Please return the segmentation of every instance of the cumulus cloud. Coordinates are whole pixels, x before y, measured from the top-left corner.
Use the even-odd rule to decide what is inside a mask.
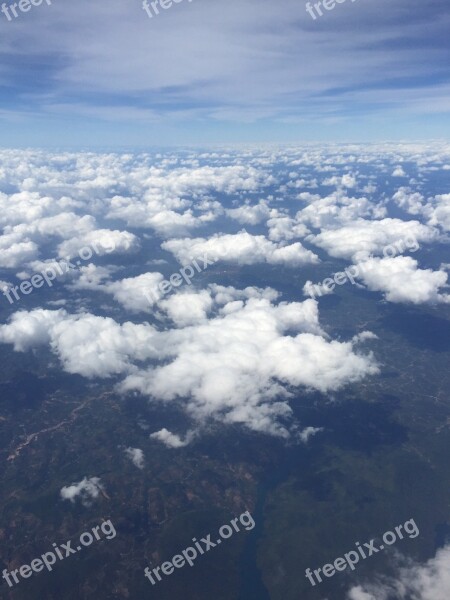
[[[188,264],[193,256],[201,256],[206,255],[213,258],[242,265],[250,265],[260,263],[278,264],[289,266],[300,266],[306,264],[314,264],[319,262],[317,255],[303,247],[299,242],[286,246],[278,245],[261,235],[252,235],[245,231],[234,234],[216,234],[210,238],[189,238],[169,240],[160,246],[174,255],[181,264]]]
[[[274,177],[269,173],[247,165],[234,165],[230,166],[221,166],[217,167],[205,166],[199,168],[189,169],[188,168],[176,169],[171,172],[164,178],[163,184],[173,195],[182,196],[193,192],[209,192],[213,190],[219,192],[230,194],[242,191],[256,191],[262,186],[268,186],[275,181]]]
[[[48,236],[63,238],[58,251],[59,255],[74,255],[82,248],[100,241],[107,253],[116,246],[117,251],[128,251],[137,244],[130,233],[98,228],[95,217],[121,219],[138,227],[153,227],[165,236],[207,223],[224,212],[220,204],[208,196],[212,191],[230,194],[238,192],[253,192],[274,182],[269,172],[248,165],[236,164],[228,166],[198,166],[198,160],[189,161],[196,167],[177,167],[178,159],[159,161],[159,166],[152,165],[148,157],[143,155],[140,161],[131,161],[130,156],[106,155],[72,155],[67,153],[57,157],[48,154],[49,164],[45,163],[47,156],[29,151],[26,159],[35,169],[21,167],[30,176],[19,182],[27,190],[10,196],[3,195],[6,232],[5,245],[11,248],[12,242],[22,245],[11,250],[21,252],[15,260],[9,260],[4,264],[14,266],[36,259],[39,248]],[[268,201],[262,200],[254,206],[248,201],[228,214],[252,223],[271,216],[275,221],[268,223],[270,241],[286,241],[303,235],[308,231],[304,225],[273,209],[269,209]],[[110,190],[114,181],[129,194],[111,194]],[[274,254],[273,260],[284,262],[284,252]],[[54,168],[54,164],[71,166],[67,170]],[[69,189],[74,197],[64,196],[60,193]],[[13,199],[15,211],[8,209]],[[32,179],[38,168],[40,177]],[[6,165],[13,154],[5,157]],[[88,211],[94,214],[76,214]],[[295,252],[298,259],[298,246]]]
[[[17,224],[17,219],[10,215],[9,224],[5,226],[3,234],[0,238],[0,248],[3,247],[0,260],[0,266],[12,268],[36,259],[41,248],[48,244],[49,238],[62,239],[59,248],[59,257],[73,256],[85,247],[90,246],[94,247],[97,254],[102,255],[115,251],[122,252],[126,251],[133,246],[137,246],[137,239],[131,234],[127,232],[112,231],[104,229],[96,229],[96,219],[91,215],[78,215],[73,212],[63,210],[64,204],[60,207],[56,201],[51,214],[47,215],[47,210],[38,211],[38,217],[31,222],[24,214],[23,222]],[[58,213],[58,208],[63,209]],[[6,222],[5,216],[2,221]]]
[[[334,176],[323,181],[323,185],[327,186],[331,185],[332,186],[348,188],[355,188],[357,183],[356,177],[351,174],[344,174],[342,177]]]
[[[31,174],[30,169],[39,168],[36,164],[37,153],[27,156],[21,155],[22,161],[29,161],[27,167],[17,156],[15,159],[15,151],[3,150],[1,156],[3,166],[7,177],[13,177],[13,172],[17,179],[18,187],[24,188],[20,191],[9,195],[0,192],[0,226],[11,226],[29,224],[29,231],[37,230],[44,234],[49,225],[52,231],[51,235],[58,235],[56,225],[60,215],[69,213],[72,217],[62,217],[64,224],[60,221],[58,222],[65,228],[70,220],[75,216],[71,209],[77,208],[77,202],[64,196],[54,197],[43,195],[38,191],[31,189],[39,185],[35,179],[27,178],[26,174]],[[48,164],[44,169],[49,175],[52,169]],[[82,224],[88,222],[86,216]],[[52,217],[56,219],[52,222]]]
[[[181,213],[171,210],[167,210],[162,207],[156,212],[147,218],[146,224],[164,237],[172,237],[178,235],[186,234],[190,230],[201,226],[203,222],[210,219],[202,217],[204,216],[195,217],[191,209],[185,211]],[[143,221],[134,224],[137,226],[143,226]]]
[[[310,426],[309,426],[300,432],[299,436],[302,442],[307,443],[309,440],[311,438],[321,431],[323,431],[323,428],[317,428]]]
[[[316,303],[311,300],[301,303],[281,304],[275,307],[268,300],[251,298],[245,302],[232,301],[233,311],[225,310],[218,316],[203,324],[169,332],[165,352],[173,356],[170,363],[146,371],[142,370],[127,377],[121,387],[122,390],[136,390],[167,402],[182,398],[187,399],[186,409],[193,419],[200,422],[210,417],[232,423],[242,423],[255,430],[286,436],[289,431],[277,421],[291,417],[291,411],[283,396],[289,396],[286,386],[301,386],[326,392],[378,371],[371,356],[355,353],[351,342],[345,343],[328,341],[320,329]],[[287,331],[299,333],[286,336]]]
[[[414,303],[412,304],[450,302],[450,295],[440,293],[440,288],[448,288],[447,282],[448,276],[443,270],[435,271],[428,269],[419,269],[417,261],[408,256],[399,256],[392,258],[374,258],[356,265],[360,272],[360,278],[370,290],[383,292],[387,301],[398,303]]]
[[[307,280],[303,287],[302,291],[304,296],[308,296],[314,299],[317,295],[321,296],[326,295],[333,294],[333,289],[322,283],[313,284],[312,280]]]
[[[126,455],[136,467],[142,470],[144,468],[145,464],[144,454],[142,450],[137,448],[128,447],[124,450]]]
[[[211,201],[207,196],[212,192],[219,192],[227,194],[255,191],[272,183],[274,180],[272,175],[249,165],[231,165],[229,166],[204,166],[196,168],[162,168],[150,167],[146,173],[140,172],[135,173],[136,185],[142,189],[142,196],[115,196],[109,201],[108,218],[124,220],[128,225],[152,228],[166,238],[184,234],[190,230],[215,219],[225,211],[217,201]],[[262,203],[254,212],[249,208],[247,217],[254,221],[259,210],[264,217],[268,209]],[[235,213],[231,212],[228,216],[243,218],[244,212],[237,209]],[[253,212],[253,217],[248,216]]]
[[[237,244],[235,251],[230,253],[230,261],[248,265],[260,262],[301,265],[316,260],[313,253],[299,245],[284,250],[288,242],[305,237],[311,228],[323,230],[312,240],[326,249],[331,233],[358,220],[383,219],[386,215],[385,203],[364,197],[347,197],[348,189],[356,189],[356,178],[363,178],[359,171],[332,174],[338,189],[324,198],[303,191],[294,197],[306,205],[293,216],[288,205],[273,207],[281,199],[268,195],[256,202],[251,195],[278,182],[272,174],[276,163],[312,168],[315,164],[320,172],[338,172],[337,164],[344,164],[347,159],[338,149],[334,155],[324,150],[292,149],[290,156],[283,151],[270,153],[258,152],[221,154],[217,153],[192,154],[184,159],[174,153],[155,156],[147,155],[84,154],[68,153],[56,154],[31,151],[21,154],[11,151],[1,151],[5,186],[19,191],[10,194],[0,193],[0,225],[4,227],[0,240],[0,268],[26,268],[30,262],[54,260],[54,256],[74,256],[83,248],[99,244],[98,255],[131,252],[139,246],[138,234],[108,227],[108,220],[121,221],[138,229],[151,228],[165,239],[187,237],[193,229],[206,226],[225,213],[239,223],[256,225],[265,221],[268,228],[268,239],[256,235],[251,243],[246,232],[235,233],[235,239],[225,237],[234,234],[216,234],[220,245]],[[414,210],[427,220],[429,227],[448,229],[449,202],[445,194],[419,204],[421,199],[409,200],[408,213]],[[283,193],[296,194],[297,189],[310,181],[292,171]],[[358,161],[368,162],[381,151],[393,154],[391,149],[380,147],[365,153],[360,148]],[[239,195],[239,200],[233,199],[232,208],[224,208],[217,198],[216,194]],[[423,154],[415,158],[422,169],[431,168]],[[53,256],[45,255],[49,250],[49,241],[58,245]],[[393,156],[408,152],[399,146]],[[396,195],[393,201],[407,202]],[[198,236],[196,241],[211,241]],[[245,257],[247,251],[255,257]]]
[[[96,228],[96,219],[91,215],[78,215],[71,211],[66,211],[64,203],[55,201],[55,205],[50,209],[44,201],[42,210],[31,210],[26,201],[23,210],[23,221],[17,224],[17,216],[7,212],[9,224],[6,224],[7,218],[3,216],[4,227],[3,234],[0,238],[0,267],[13,268],[37,261],[41,250],[48,246],[49,239],[62,240],[59,244],[57,252],[60,258],[73,257],[87,247],[91,248],[91,255],[95,253],[100,256],[114,252],[122,253],[134,250],[138,247],[138,238],[129,232]],[[24,202],[21,198],[17,200],[19,213]],[[31,222],[29,216],[29,212],[38,216]],[[82,255],[83,260],[87,259]]]
[[[406,174],[402,166],[401,165],[397,165],[392,174],[393,177],[406,177]]]
[[[36,243],[28,239],[24,240],[22,234],[15,232],[0,235],[0,267],[11,268],[15,268],[29,261],[37,258],[38,254],[38,247]]]
[[[96,316],[89,314],[69,315],[63,308],[56,311],[38,309],[30,312],[22,311],[14,313],[9,323],[0,327],[0,342],[11,343],[16,351],[23,351],[48,343],[58,356],[67,372],[80,374],[86,377],[107,377],[133,370],[132,360],[143,360],[154,355],[155,351],[151,341],[156,331],[148,324],[138,325],[128,322],[120,325],[110,318]]]
[[[386,207],[380,203],[375,203],[364,197],[359,198],[349,197],[339,191],[324,198],[313,196],[302,196],[302,199],[309,202],[308,205],[296,214],[296,218],[297,222],[307,224],[317,229],[335,229],[348,223],[351,223],[360,218],[366,217],[372,219],[377,219],[385,217],[387,212]]]
[[[150,312],[162,295],[157,286],[164,280],[164,276],[158,272],[149,272],[135,277],[114,281],[97,281],[99,268],[91,269],[91,272],[84,271],[81,278],[75,286],[79,288],[95,289],[112,295],[116,301],[120,303],[123,307],[132,312]]]
[[[71,484],[70,486],[64,486],[60,491],[61,498],[64,500],[68,500],[74,504],[78,496],[84,506],[90,506],[93,500],[97,498],[103,489],[103,487],[98,477],[92,477],[90,478],[84,477],[80,482]]]
[[[24,352],[32,348],[42,345],[50,343],[51,339],[50,327],[63,320],[66,313],[62,309],[55,311],[49,311],[40,309],[31,312],[21,311],[15,312],[10,320],[9,324],[0,326],[0,341],[3,343],[12,344],[15,351]]]
[[[227,216],[237,221],[242,224],[256,225],[269,217],[271,211],[266,201],[260,200],[258,204],[254,205],[246,204],[237,208],[229,209],[225,210]]]
[[[198,293],[200,312],[189,315],[185,308],[174,303],[169,309],[177,328],[158,330],[148,324],[116,323],[113,319],[86,314],[70,315],[63,309],[55,311],[39,310],[15,313],[7,324],[0,326],[0,342],[13,344],[16,351],[23,351],[46,343],[59,358],[66,371],[89,377],[121,376],[120,391],[138,392],[160,402],[182,402],[187,414],[199,425],[211,419],[227,423],[240,423],[254,430],[287,437],[292,413],[288,401],[291,387],[301,387],[326,393],[378,372],[373,356],[356,350],[357,340],[342,342],[330,340],[320,327],[317,303],[311,299],[301,302],[273,304],[276,292],[254,288],[238,291],[231,287],[211,286],[207,296],[204,290]]]
[[[58,255],[61,257],[73,257],[79,254],[79,252],[85,248],[93,248],[97,254],[102,255],[108,254],[112,252],[120,253],[124,253],[136,251],[139,246],[138,238],[133,234],[126,231],[113,231],[105,229],[101,229],[88,232],[71,238],[61,243],[58,248]]]
[[[203,290],[199,292],[184,292],[173,295],[159,303],[159,306],[178,327],[182,327],[201,322],[206,322],[208,314],[211,310],[213,305],[213,300],[208,290]]]
[[[151,434],[149,438],[159,441],[169,448],[179,448],[187,446],[193,439],[195,435],[193,431],[188,431],[184,438],[184,439],[180,436],[171,432],[165,428],[164,428],[159,431]]]
[[[403,221],[399,219],[387,218],[377,221],[371,221],[360,219],[336,229],[325,230],[320,233],[309,238],[311,242],[327,251],[330,256],[341,258],[358,260],[358,254],[380,254],[385,246],[391,245],[402,240],[413,239],[419,242],[433,242],[437,237],[437,233],[434,229],[415,221]]]
[[[79,216],[73,212],[66,212],[64,211],[57,214],[40,218],[35,220],[31,223],[19,224],[12,228],[13,231],[26,235],[43,236],[53,236],[64,239],[74,236],[91,232],[95,229],[96,225],[95,217],[88,215]]]
[[[90,262],[88,265],[80,267],[77,271],[79,276],[76,280],[69,285],[71,289],[99,290],[103,289],[103,284],[111,279],[110,278],[115,269],[110,267],[104,267],[98,266]]]
[[[287,241],[297,238],[302,238],[311,231],[302,223],[299,223],[296,219],[286,216],[278,215],[271,218],[267,221],[267,226],[269,230],[269,239],[274,242]]]
[[[432,198],[425,198],[420,192],[413,192],[409,187],[402,187],[393,195],[393,201],[411,215],[422,215],[427,222],[429,226],[440,228],[446,232],[450,231],[450,194],[445,194],[437,195]]]
[[[71,285],[71,289],[81,289],[99,291],[109,294],[126,309],[132,312],[151,312],[167,316],[177,325],[182,326],[204,320],[214,304],[218,305],[229,304],[227,310],[231,311],[234,306],[233,301],[240,301],[239,307],[243,305],[242,300],[250,298],[266,298],[270,300],[276,300],[280,294],[271,288],[264,288],[248,287],[242,290],[238,290],[232,286],[222,286],[215,284],[209,284],[206,289],[199,291],[187,291],[180,288],[175,294],[166,296],[159,290],[158,285],[164,280],[164,276],[158,272],[145,273],[135,277],[114,281],[109,280],[114,269],[89,265],[80,269],[81,274],[78,280]]]
[[[410,188],[404,187],[400,187],[397,191],[393,196],[393,201],[399,206],[403,209],[410,214],[414,215],[418,215],[422,213],[424,206],[424,198],[422,194],[418,192],[413,192]]]
[[[450,572],[448,567],[450,562],[450,546],[448,545],[438,551],[435,557],[423,564],[404,559],[396,559],[403,563],[398,569],[398,576],[395,578],[379,577],[375,583],[354,586],[347,594],[348,600],[448,600],[450,587]]]
[[[36,258],[39,252],[39,247],[48,242],[48,237],[64,238],[85,232],[86,233],[94,228],[95,220],[90,216],[79,217],[73,213],[62,212],[56,215],[35,220],[33,223],[24,223],[6,226],[0,240],[0,266],[14,268]]]
[[[271,302],[275,301],[280,297],[280,293],[274,289],[269,287],[261,288],[250,286],[243,289],[238,289],[233,286],[226,286],[215,284],[211,284],[207,287],[214,293],[216,303],[222,305],[233,304],[234,301],[240,301],[252,298],[266,299]]]
[[[428,219],[430,225],[440,227],[445,231],[450,232],[450,194],[444,194],[442,195],[437,195],[431,203],[423,209],[423,213]]]

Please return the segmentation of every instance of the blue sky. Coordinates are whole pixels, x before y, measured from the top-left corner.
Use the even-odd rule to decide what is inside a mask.
[[[44,4],[10,21],[0,13],[1,146],[78,147],[128,147],[245,142],[353,141],[442,138],[450,134],[450,68],[449,11],[442,0],[347,0],[314,21],[306,11],[304,0],[204,0],[182,1],[149,20],[140,0],[77,0],[53,0],[51,7]]]

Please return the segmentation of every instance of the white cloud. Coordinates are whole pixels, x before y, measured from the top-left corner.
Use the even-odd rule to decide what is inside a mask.
[[[90,314],[70,315],[63,309],[53,311],[38,309],[30,312],[22,311],[14,313],[9,323],[0,327],[0,342],[13,344],[15,351],[25,351],[31,348],[50,343],[53,352],[58,355],[66,371],[72,373],[77,373],[86,377],[106,377],[134,370],[132,360],[143,360],[156,354],[151,341],[156,332],[149,324],[138,325],[128,322],[120,325],[110,318],[94,316]]]
[[[183,327],[207,321],[207,317],[213,306],[213,300],[210,294],[206,289],[199,292],[184,292],[175,294],[164,300],[160,301],[159,306],[170,318],[178,327]]]
[[[214,301],[217,305],[229,304],[229,311],[233,300],[243,300],[251,298],[265,298],[271,300],[276,300],[280,294],[271,288],[264,288],[248,287],[243,290],[238,290],[231,286],[226,287],[215,284],[208,285],[206,289],[201,291],[186,291],[181,288],[172,295],[166,296],[159,290],[158,285],[164,280],[164,276],[158,272],[147,273],[131,278],[114,281],[109,281],[113,269],[90,264],[80,269],[81,275],[77,281],[70,285],[71,289],[83,289],[99,291],[110,294],[126,309],[132,312],[163,313],[179,326],[183,326],[204,320],[211,309]]]
[[[77,498],[80,497],[81,501],[84,506],[90,506],[92,500],[97,498],[103,489],[103,487],[98,477],[92,477],[90,478],[84,477],[80,482],[71,484],[70,486],[65,486],[59,491],[62,499],[71,501],[73,504]]]
[[[36,243],[28,239],[24,240],[22,235],[16,232],[0,235],[0,267],[11,268],[16,268],[31,260],[36,259],[38,254],[38,247]]]
[[[190,230],[213,220],[224,211],[219,202],[210,200],[208,196],[211,192],[219,192],[229,194],[248,191],[255,191],[273,182],[273,176],[248,165],[232,165],[230,166],[204,166],[197,168],[180,168],[164,169],[151,166],[147,172],[139,172],[132,174],[136,177],[135,186],[142,191],[142,195],[129,197],[115,196],[109,202],[108,218],[124,220],[128,225],[152,228],[165,238],[185,234]],[[265,217],[267,209],[262,202],[254,211],[249,207],[249,214],[253,213],[253,221],[258,211]],[[243,217],[244,211],[230,212],[231,217]]]
[[[191,431],[187,433],[184,439],[177,435],[169,431],[165,427],[159,431],[152,434],[150,434],[150,438],[159,441],[169,448],[179,448],[187,446],[191,442],[195,435],[194,432]]]
[[[14,151],[3,150],[1,158],[3,166],[10,177],[14,174],[23,190],[9,195],[0,192],[0,224],[4,226],[11,226],[29,224],[32,229],[37,227],[39,230],[41,220],[49,219],[53,216],[57,216],[65,211],[76,207],[76,202],[63,197],[55,198],[41,194],[37,191],[32,191],[32,188],[38,186],[37,181],[26,177],[26,165],[15,160]],[[32,167],[39,168],[33,163],[36,158],[36,153],[34,153],[34,159],[30,156],[21,158],[27,161],[31,158],[28,168]],[[46,166],[44,170],[51,171],[50,167]],[[47,226],[52,222],[48,220]],[[24,188],[31,188],[30,190]]]
[[[299,436],[302,442],[307,443],[311,437],[315,436],[318,433],[323,431],[323,428],[317,428],[309,426],[300,432]]]
[[[143,226],[145,224],[153,229],[164,237],[171,237],[178,235],[186,234],[189,230],[201,226],[206,219],[202,219],[201,217],[195,217],[190,209],[182,213],[180,213],[170,210],[161,209],[154,214],[149,216],[145,222],[141,221],[135,223],[135,226]]]
[[[198,293],[200,306],[198,315],[174,304],[169,308],[178,328],[158,330],[148,324],[116,323],[113,319],[86,314],[71,315],[62,309],[55,311],[39,310],[15,313],[8,324],[0,325],[0,342],[13,344],[17,352],[47,344],[60,359],[65,371],[89,377],[106,377],[121,375],[121,392],[137,391],[157,401],[168,402],[181,401],[188,415],[199,425],[211,419],[227,423],[240,423],[254,430],[288,437],[292,412],[287,402],[292,387],[301,387],[326,393],[378,372],[373,356],[356,351],[355,344],[359,341],[340,342],[329,340],[319,325],[317,302],[310,299],[303,302],[271,304],[277,292],[248,288],[243,291],[211,285],[209,296],[203,291]],[[211,296],[214,300],[213,315],[208,319],[206,315],[211,305]]]
[[[450,231],[450,194],[437,195],[433,198],[425,199],[421,193],[417,192],[413,192],[408,188],[401,187],[394,195],[393,199],[396,203],[410,214],[415,215],[421,215],[426,219],[429,226],[442,228],[446,232]]]
[[[397,165],[392,174],[393,177],[406,177],[406,174],[402,166],[401,165]]]
[[[355,353],[351,343],[330,342],[323,337],[318,321],[317,304],[310,299],[302,303],[281,304],[274,308],[267,300],[252,298],[243,304],[236,301],[232,311],[223,310],[222,315],[197,326],[168,332],[164,352],[172,358],[168,364],[127,376],[122,386],[123,390],[136,390],[167,402],[184,397],[188,413],[195,421],[202,422],[209,417],[232,423],[242,423],[253,429],[287,437],[288,431],[278,420],[289,419],[292,411],[282,398],[288,396],[285,386],[301,386],[326,392],[377,371],[372,358]],[[285,331],[299,332],[286,336]]]
[[[201,256],[205,254],[213,259],[217,258],[224,261],[244,265],[250,265],[259,263],[282,264],[289,266],[300,266],[304,264],[314,264],[320,261],[318,257],[312,252],[304,248],[299,242],[286,246],[277,245],[261,235],[252,235],[244,231],[234,234],[217,234],[208,239],[204,238],[189,238],[169,240],[160,246],[164,249],[173,253],[181,264],[187,264],[191,261],[191,257]]]
[[[15,351],[24,352],[34,347],[50,343],[51,339],[50,329],[54,324],[63,320],[66,313],[62,310],[54,311],[50,311],[38,309],[31,312],[21,311],[14,313],[11,318],[9,324],[0,326],[0,342],[13,345]]]
[[[161,296],[158,286],[164,279],[163,274],[156,272],[150,272],[131,278],[127,278],[113,282],[106,282],[105,284],[99,285],[97,289],[113,295],[114,299],[118,302],[125,308],[133,312],[151,312],[153,306]]]
[[[356,188],[357,181],[354,175],[349,174],[345,174],[341,177],[335,176],[324,180],[322,184],[328,186],[330,185],[338,187],[352,188]]]
[[[269,185],[275,181],[272,175],[263,171],[259,170],[254,167],[245,165],[234,165],[217,167],[205,166],[195,169],[178,169],[171,172],[165,176],[164,182],[164,186],[169,189],[171,193],[180,196],[193,192],[197,193],[214,191],[232,194],[241,191],[257,191],[260,186],[265,186]]]
[[[287,241],[297,238],[301,238],[310,233],[307,227],[302,223],[298,223],[295,219],[285,216],[275,216],[267,221],[267,226],[269,229],[269,239],[274,242]]]
[[[128,447],[124,450],[126,455],[132,462],[137,468],[142,469],[144,468],[145,464],[144,454],[142,450],[137,448]]]
[[[237,208],[229,209],[225,211],[228,216],[242,224],[256,225],[269,217],[271,211],[266,201],[260,200],[258,204],[254,205],[246,204]]]
[[[321,296],[325,295],[334,294],[333,289],[321,283],[313,284],[312,280],[308,280],[304,285],[302,290],[304,296],[308,296],[314,299],[317,295]]]
[[[411,303],[416,304],[445,302],[450,304],[450,295],[440,293],[440,288],[446,288],[448,276],[444,271],[434,271],[430,269],[419,269],[417,261],[408,256],[400,256],[392,258],[374,258],[357,265],[361,274],[360,278],[370,290],[383,292],[387,301],[399,303]]]
[[[71,289],[100,290],[104,289],[105,282],[109,281],[111,275],[114,271],[114,269],[110,267],[106,267],[98,266],[92,263],[90,263],[85,266],[80,267],[78,271],[79,275],[77,280],[70,284]]]
[[[246,300],[252,298],[266,299],[271,302],[275,301],[280,297],[280,293],[270,287],[260,288],[250,286],[243,289],[238,289],[232,286],[225,286],[214,284],[212,284],[207,287],[211,290],[215,297],[215,302],[221,305],[230,304],[236,301]]]
[[[327,230],[309,238],[312,243],[324,249],[333,257],[358,260],[358,254],[380,254],[384,247],[406,239],[414,239],[418,242],[433,242],[437,237],[437,231],[416,221],[403,221],[399,219],[386,218],[378,221],[371,221],[359,219],[340,228]]]
[[[348,223],[352,223],[358,219],[363,217],[379,219],[386,216],[386,207],[381,204],[372,202],[365,198],[353,198],[345,196],[342,192],[337,192],[324,198],[318,198],[315,196],[303,199],[309,202],[308,206],[297,213],[296,218],[298,222],[305,223],[315,228],[319,229],[328,228],[335,229]]]
[[[398,568],[398,574],[397,578],[380,577],[376,583],[354,586],[348,593],[348,600],[448,600],[450,587],[450,573],[449,569],[450,559],[450,546],[447,546],[438,550],[435,557],[423,564],[416,563],[410,560],[403,560],[403,565]]]
[[[65,239],[74,236],[91,232],[95,229],[95,219],[90,215],[79,216],[72,212],[61,212],[51,216],[43,217],[35,220],[31,223],[15,225],[14,230],[29,235],[50,236],[54,236]]]
[[[112,294],[115,299],[127,309],[133,312],[144,311],[149,311],[160,295],[158,286],[164,279],[163,275],[157,272],[149,272],[133,278],[128,278],[115,282],[107,283],[102,289],[106,292]]]
[[[393,196],[393,201],[410,214],[415,215],[421,214],[423,210],[424,198],[422,194],[418,192],[412,192],[410,188],[405,187],[401,187]]]
[[[61,243],[58,248],[58,255],[63,258],[76,256],[85,248],[89,248],[93,249],[92,254],[96,253],[101,256],[112,252],[117,253],[124,253],[133,252],[137,250],[139,246],[138,238],[133,234],[126,231],[113,231],[105,229],[91,231],[71,238]]]
[[[444,194],[442,195],[437,195],[434,200],[431,206],[425,207],[424,212],[425,216],[427,216],[429,220],[429,224],[433,226],[439,226],[445,231],[450,232],[450,194]]]

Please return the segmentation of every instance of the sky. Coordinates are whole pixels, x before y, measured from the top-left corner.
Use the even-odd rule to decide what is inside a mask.
[[[450,40],[448,36],[450,17],[444,0],[347,0],[313,20],[303,0],[183,0],[149,19],[140,0],[77,0],[52,0],[9,19],[0,12],[1,147],[33,146],[55,148],[147,147],[255,142],[360,141],[442,139],[450,133]]]

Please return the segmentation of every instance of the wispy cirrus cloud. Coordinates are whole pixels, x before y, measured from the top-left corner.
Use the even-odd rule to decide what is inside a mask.
[[[35,127],[39,127],[36,114],[45,120],[52,114],[63,121],[69,115],[77,122],[112,121],[116,123],[146,124],[146,132],[165,131],[169,136],[171,126],[178,121],[188,128],[193,119],[197,124],[197,137],[207,124],[222,132],[220,122],[240,124],[264,123],[269,131],[283,133],[282,121],[292,121],[306,119],[316,120],[315,127],[323,133],[321,119],[336,119],[336,125],[365,116],[408,119],[428,114],[449,114],[448,95],[450,76],[448,68],[448,14],[442,1],[435,0],[426,4],[401,0],[393,4],[387,0],[343,4],[316,22],[311,20],[301,0],[284,0],[278,4],[267,0],[229,1],[225,5],[218,0],[181,3],[153,20],[148,19],[139,2],[126,4],[117,0],[96,4],[83,0],[74,5],[65,0],[60,0],[45,10],[36,11],[4,25],[0,50],[4,61],[0,71],[0,79],[9,90],[3,101],[3,110],[28,115]],[[31,103],[35,117],[29,114]]]

